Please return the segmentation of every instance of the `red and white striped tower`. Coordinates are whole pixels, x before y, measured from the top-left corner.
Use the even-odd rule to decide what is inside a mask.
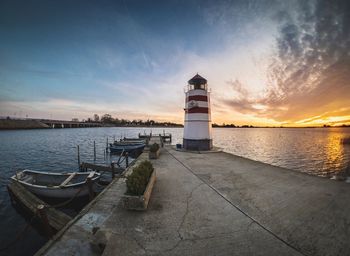
[[[207,80],[199,75],[198,74],[188,81],[187,89],[185,93],[186,94],[185,113],[184,131],[183,144],[184,149],[193,150],[210,150],[212,147],[212,128],[211,121],[210,98],[210,92],[208,91]]]

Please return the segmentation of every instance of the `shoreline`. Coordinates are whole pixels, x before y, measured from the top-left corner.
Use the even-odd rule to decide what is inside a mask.
[[[7,119],[3,119],[1,120],[0,121],[0,130],[17,130],[36,129],[46,129],[50,128],[49,126],[36,120],[21,120]]]
[[[123,125],[125,126],[118,125],[98,123],[93,124],[97,126],[91,126],[87,123],[81,122],[71,122],[71,127],[59,127],[53,128],[41,121],[33,119],[19,120],[21,119],[0,119],[0,131],[15,130],[20,130],[43,129],[64,129],[71,128],[75,129],[80,128],[114,128],[112,127],[121,128],[151,128],[149,129],[156,128],[183,128],[183,126],[148,126],[142,125],[138,126],[132,125]],[[265,128],[274,129],[309,129],[313,128],[314,129],[318,128],[321,129],[346,128],[350,128],[350,126],[342,126],[320,127],[316,126],[308,127],[271,127],[267,126],[241,127],[238,126],[234,127],[212,126],[213,129],[267,129]],[[70,123],[70,121],[61,121],[63,124]],[[84,125],[79,127],[79,124]]]
[[[67,127],[59,127],[53,128],[44,123],[39,121],[40,120],[33,120],[27,119],[29,120],[9,119],[0,119],[0,131],[5,130],[21,130],[42,129],[68,129],[89,128],[111,128],[115,127],[122,128],[183,128],[183,126],[134,126],[130,125],[126,126],[117,126],[110,124],[97,124],[101,126],[87,126],[89,125],[82,127],[77,126]],[[76,125],[77,122],[72,122],[73,125]],[[83,125],[87,123],[83,122],[79,123]],[[69,121],[63,121],[61,122],[68,123],[69,123]]]

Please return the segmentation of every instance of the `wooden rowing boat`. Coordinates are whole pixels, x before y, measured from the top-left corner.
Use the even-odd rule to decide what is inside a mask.
[[[99,180],[100,174],[96,172],[84,172],[62,173],[58,173],[44,172],[28,170],[22,170],[11,177],[11,179],[23,185],[27,189],[36,195],[54,198],[70,198],[75,196],[78,197],[85,196],[89,194],[87,183],[87,179],[90,178],[93,183]]]

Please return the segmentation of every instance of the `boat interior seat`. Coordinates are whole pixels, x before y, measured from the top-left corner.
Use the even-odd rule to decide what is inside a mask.
[[[93,172],[90,172],[87,178],[93,178],[95,174],[95,171],[91,171]]]
[[[77,173],[72,173],[71,175],[60,184],[60,187],[66,186],[75,176]]]
[[[14,177],[16,180],[25,182],[30,183],[34,181],[35,181],[35,177],[31,176],[33,175],[28,175],[26,172],[22,171],[20,172],[16,172]]]

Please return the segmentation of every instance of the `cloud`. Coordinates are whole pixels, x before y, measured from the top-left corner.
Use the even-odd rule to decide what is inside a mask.
[[[316,1],[301,1],[291,10],[279,11],[273,18],[280,23],[278,35],[276,39],[276,46],[267,71],[267,87],[263,96],[252,98],[249,94],[244,97],[236,98],[224,102],[235,109],[244,113],[249,113],[261,117],[270,118],[279,122],[287,122],[294,123],[312,116],[321,116],[331,110],[343,109],[350,107],[349,95],[350,91],[350,2],[345,0],[330,1],[324,0]],[[242,95],[242,84],[236,80],[234,89]],[[258,110],[253,107],[258,104],[264,107]],[[346,110],[344,115],[349,115],[350,111]]]
[[[165,114],[147,110],[147,108],[132,108],[118,104],[118,102],[103,103],[95,103],[80,101],[75,101],[57,98],[52,98],[45,101],[30,101],[26,102],[10,101],[0,101],[0,116],[9,116],[23,117],[27,116],[33,118],[50,118],[64,120],[69,120],[74,117],[81,119],[79,120],[90,118],[92,117],[94,113],[101,115],[108,113],[117,118],[122,119],[122,118],[131,120],[134,119],[144,119],[142,120],[151,119],[161,121],[175,121],[181,123],[182,120],[176,112]]]
[[[214,122],[255,123],[297,123],[304,124],[324,120],[334,120],[335,115],[349,116],[349,87],[350,46],[349,2],[339,0],[334,1],[318,0],[304,1],[254,0],[218,0],[214,5],[211,1],[191,2],[190,8],[174,3],[157,4],[155,9],[145,11],[147,4],[121,2],[105,6],[83,4],[85,11],[77,12],[79,4],[67,13],[63,5],[56,17],[50,13],[58,8],[43,9],[28,20],[39,21],[36,16],[42,17],[43,22],[35,22],[28,31],[20,30],[26,23],[26,19],[16,19],[15,44],[9,40],[1,50],[0,67],[0,84],[2,95],[2,111],[6,108],[9,113],[20,107],[45,115],[53,111],[66,119],[74,116],[85,118],[96,112],[102,114],[112,110],[111,114],[145,119],[151,116],[161,120],[170,119],[182,122],[184,99],[183,88],[188,80],[197,72],[207,78],[211,89],[212,117]],[[63,16],[62,23],[56,24],[56,18]],[[7,20],[12,21],[12,13],[8,12]],[[53,98],[71,100],[66,103]]]

